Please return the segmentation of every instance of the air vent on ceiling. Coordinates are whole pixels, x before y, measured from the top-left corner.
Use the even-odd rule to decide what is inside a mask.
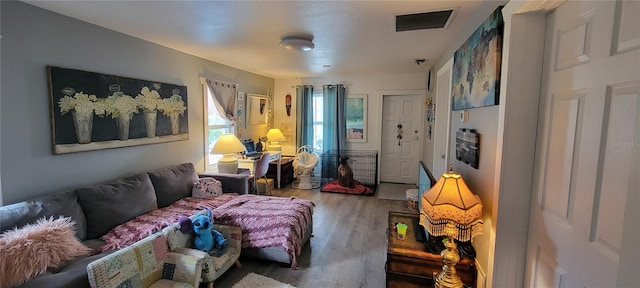
[[[453,10],[445,10],[441,11],[429,12],[421,13],[400,15],[396,15],[396,32],[409,31],[416,30],[431,29],[444,28],[453,12]]]

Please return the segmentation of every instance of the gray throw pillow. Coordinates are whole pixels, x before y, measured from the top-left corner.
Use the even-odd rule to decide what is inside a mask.
[[[199,179],[194,166],[191,162],[152,171],[148,173],[154,187],[156,194],[158,207],[161,208],[168,206],[176,201],[186,197],[190,197],[192,193],[193,183]]]
[[[86,240],[86,222],[84,213],[80,206],[77,195],[74,191],[70,190],[55,193],[48,195],[37,197],[30,200],[0,207],[0,233],[13,228],[20,228],[37,220],[44,217],[48,218],[52,217],[56,218],[61,217],[70,217],[76,222],[76,237],[81,240]]]
[[[151,181],[146,173],[141,173],[130,177],[119,179],[110,183],[91,186],[77,189],[76,191],[87,221],[87,239],[95,239],[109,232],[112,228],[138,216],[144,214],[157,208],[156,195]]]

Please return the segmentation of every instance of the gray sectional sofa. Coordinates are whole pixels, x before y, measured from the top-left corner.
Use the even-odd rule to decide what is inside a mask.
[[[32,223],[43,217],[59,216],[70,217],[76,222],[77,229],[76,236],[88,247],[96,250],[105,243],[99,238],[114,227],[138,216],[159,208],[165,207],[178,200],[191,195],[193,183],[200,177],[213,177],[222,182],[224,192],[244,194],[248,193],[248,181],[246,176],[231,174],[211,174],[201,176],[196,173],[193,164],[186,163],[139,174],[105,183],[54,193],[29,200],[0,207],[0,233],[10,229]],[[49,271],[32,279],[19,287],[89,287],[86,265],[114,251],[110,251],[78,259],[54,271]]]

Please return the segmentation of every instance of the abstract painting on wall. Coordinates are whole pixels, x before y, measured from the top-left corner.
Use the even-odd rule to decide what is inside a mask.
[[[500,80],[500,72],[502,53],[503,21],[501,11],[502,7],[498,7],[467,40],[455,53],[454,57],[452,81],[452,110],[460,110],[498,104]]]

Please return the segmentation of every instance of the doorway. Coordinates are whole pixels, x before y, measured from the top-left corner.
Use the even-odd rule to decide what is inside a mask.
[[[423,135],[422,131],[424,127],[423,116],[423,95],[418,93],[403,93],[399,92],[394,94],[386,93],[382,94],[382,110],[380,162],[380,178],[381,182],[386,182],[408,184],[416,184],[417,182],[419,161],[421,158]]]

